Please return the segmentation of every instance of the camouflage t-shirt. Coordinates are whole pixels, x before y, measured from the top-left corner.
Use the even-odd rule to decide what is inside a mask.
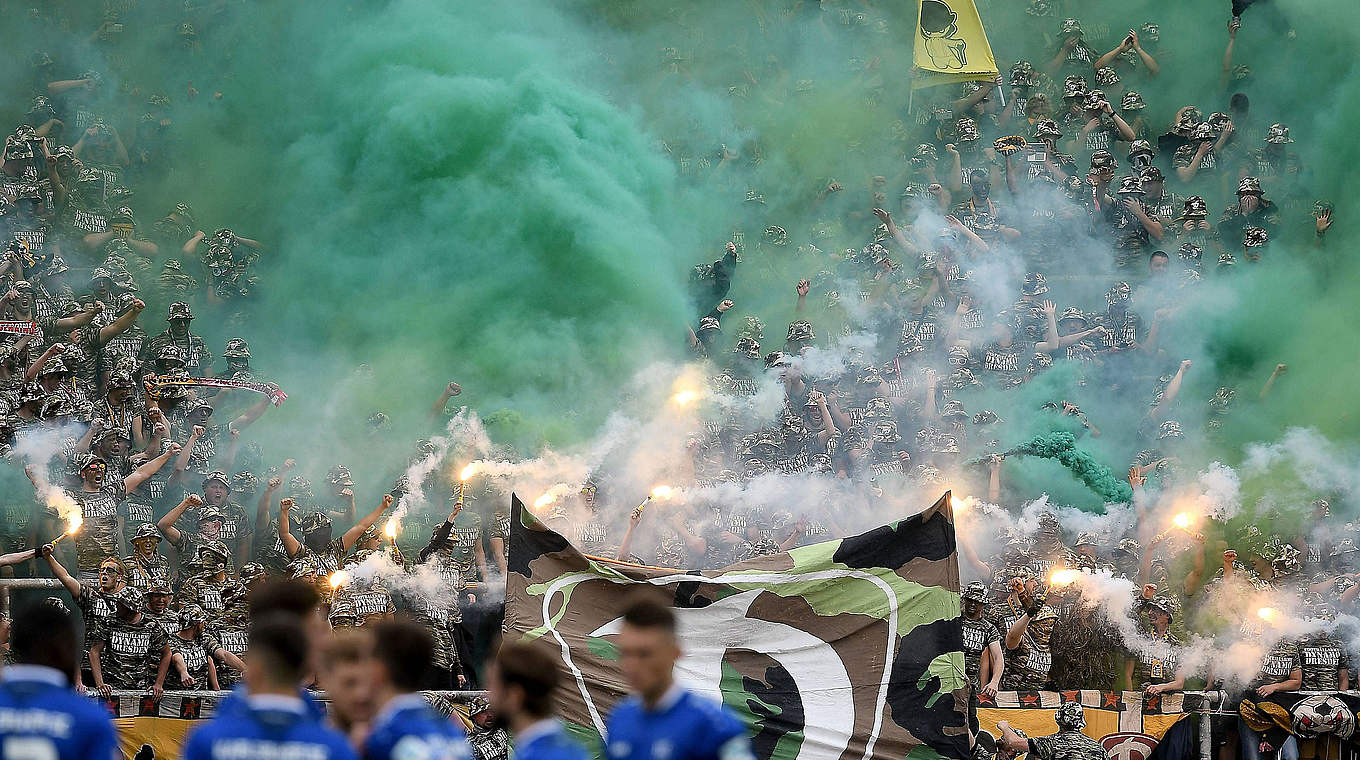
[[[481,540],[482,532],[482,519],[479,515],[464,510],[458,514],[453,523],[453,528],[445,545],[440,549],[440,554],[451,560],[457,568],[462,581],[471,582],[477,580],[477,570],[475,562],[475,548]]]
[[[1003,641],[1006,634],[1025,613],[1023,606],[1018,603],[1012,604],[1007,598],[988,606],[984,616],[997,630]]]
[[[101,667],[105,683],[116,689],[144,690],[150,687],[155,678],[163,650],[167,643],[167,635],[161,626],[143,616],[137,623],[130,623],[113,618],[100,626],[98,639],[106,644],[101,655]]]
[[[108,594],[101,591],[97,586],[87,583],[81,583],[81,596],[75,600],[85,622],[86,636],[85,655],[87,659],[89,646],[97,639],[99,626],[112,619],[115,614],[114,603]]]
[[[224,597],[232,597],[240,594],[238,587],[239,584],[228,576],[219,582],[208,575],[197,575],[185,582],[180,595],[182,603],[197,605],[212,619],[218,618],[225,612],[226,604]]]
[[[233,501],[226,501],[219,508],[223,516],[223,522],[219,538],[228,548],[232,553],[233,559],[238,556],[238,547],[250,540],[251,534],[250,518],[244,507]]]
[[[371,583],[366,585],[353,584],[344,588],[343,592],[336,596],[342,596],[350,602],[355,612],[357,626],[373,624],[387,615],[395,613],[395,607],[390,592],[379,583]]]
[[[180,690],[204,690],[209,688],[208,670],[210,651],[217,648],[212,640],[205,634],[187,640],[178,635],[168,636],[172,654],[183,658],[187,672],[196,681],[191,687],[182,681],[177,665],[172,664],[167,674],[165,688]]]
[[[583,520],[575,520],[571,522],[568,538],[575,547],[586,554],[600,556],[611,544],[611,527],[606,519],[598,512],[593,512]]]
[[[1151,638],[1147,646],[1134,653],[1135,664],[1132,687],[1137,688],[1147,685],[1165,683],[1175,680],[1180,656],[1180,641],[1169,632],[1164,636]]]
[[[118,527],[119,507],[123,498],[122,482],[116,484],[102,486],[99,491],[67,490],[68,495],[80,506],[83,522],[80,530],[75,537],[77,560],[79,570],[94,570],[108,556],[118,556]]]
[[[177,635],[180,629],[179,614],[168,608],[164,611],[159,613],[154,613],[148,610],[143,610],[143,618],[152,622],[159,626],[169,638]]]
[[[316,565],[319,575],[328,575],[337,571],[344,563],[344,559],[347,552],[344,547],[342,538],[335,538],[320,550],[314,550],[303,545],[299,556],[309,556]]]
[[[450,609],[436,600],[417,594],[404,594],[402,598],[404,610],[410,617],[412,621],[424,628],[433,637],[434,645],[432,665],[437,668],[456,671],[458,662],[457,654],[450,630]]]
[[[1032,738],[1029,742],[1031,753],[1038,760],[1107,760],[1108,754],[1101,744],[1077,730],[1063,730],[1051,736]]]
[[[476,760],[507,760],[509,753],[509,736],[504,728],[483,729],[475,726],[468,734],[468,740],[472,747]]]
[[[1248,689],[1253,691],[1261,686],[1278,683],[1287,679],[1292,671],[1301,667],[1300,646],[1295,642],[1285,640],[1275,644],[1263,660],[1259,672],[1248,685]]]
[[[1299,643],[1299,651],[1303,672],[1303,690],[1332,691],[1340,688],[1339,670],[1350,670],[1350,659],[1344,642],[1334,637],[1321,633],[1305,639]]]
[[[213,633],[220,647],[243,659],[247,648],[247,630],[243,628],[219,628],[214,629]],[[220,661],[216,665],[220,689],[229,689],[242,681],[243,673]]]
[[[965,659],[965,674],[975,688],[979,687],[980,667],[981,655],[991,644],[1000,641],[1002,637],[994,624],[983,618],[975,620],[962,617],[963,642]]]
[[[1016,648],[1006,651],[1002,688],[1008,690],[1041,690],[1047,686],[1053,663],[1052,651],[1047,644],[1040,644],[1033,636],[1031,631],[1027,630]]]
[[[124,558],[123,562],[127,570],[126,580],[129,585],[142,590],[154,585],[169,585],[171,573],[170,563],[167,558],[156,551],[148,557],[140,555],[135,553]]]
[[[508,543],[511,529],[510,520],[510,516],[508,512],[498,510],[493,515],[492,523],[489,536],[492,539],[500,539]]]

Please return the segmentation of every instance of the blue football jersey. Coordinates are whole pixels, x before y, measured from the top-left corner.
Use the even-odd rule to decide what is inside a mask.
[[[646,709],[638,696],[630,697],[619,704],[610,716],[607,726],[606,750],[609,760],[754,760],[745,728],[737,716],[721,704],[697,696],[678,687],[673,687],[653,710]]]
[[[419,694],[407,694],[392,699],[376,716],[362,750],[363,760],[471,760],[471,750],[462,727],[432,709]]]
[[[515,736],[514,760],[589,760],[589,756],[583,747],[568,734],[561,724],[554,720],[545,720],[532,726],[521,735]]]
[[[117,744],[111,717],[106,708],[92,699],[77,694],[69,687],[67,678],[56,669],[31,665],[13,665],[5,668],[0,686],[0,760],[81,760],[85,758],[112,758]]]
[[[322,724],[301,700],[293,697],[257,697],[247,698],[245,709],[237,709],[226,715],[220,715],[191,734],[181,756],[183,760],[355,760],[355,754],[342,734]]]

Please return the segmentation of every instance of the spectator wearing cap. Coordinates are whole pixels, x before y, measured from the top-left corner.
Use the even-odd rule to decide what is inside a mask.
[[[1084,73],[1092,69],[1097,60],[1097,53],[1085,43],[1083,28],[1076,18],[1065,18],[1062,23],[1057,36],[1060,41],[1055,57],[1044,66],[1049,75],[1055,75],[1065,70]]]
[[[993,623],[984,616],[987,593],[983,583],[976,581],[967,584],[961,595],[965,661],[965,672],[973,692],[994,696],[999,689],[1004,668],[1004,658],[1001,634]]]
[[[1137,70],[1140,65],[1147,73],[1149,77],[1157,77],[1160,73],[1160,66],[1153,54],[1160,41],[1160,26],[1150,22],[1142,25],[1139,30],[1130,29],[1118,45],[1093,63],[1093,68],[1099,70],[1105,67],[1127,66],[1132,70]],[[1145,48],[1145,42],[1147,47],[1153,48],[1153,53]]]
[[[154,242],[138,238],[134,213],[130,207],[120,206],[110,214],[106,228],[102,231],[87,233],[81,240],[82,247],[90,251],[102,251],[113,241],[123,241],[128,249],[147,259],[157,257],[160,248]]]
[[[350,469],[343,464],[336,464],[329,469],[326,476],[326,483],[328,488],[327,503],[321,507],[332,520],[341,522],[345,524],[352,524],[357,517],[357,509],[353,489],[355,484]]]
[[[206,616],[202,608],[192,604],[185,604],[178,613],[177,632],[167,638],[173,658],[167,684],[173,690],[217,690],[221,687],[218,680],[217,669],[208,649],[213,648],[213,642],[205,636]]]
[[[1225,248],[1241,250],[1253,242],[1249,239],[1252,230],[1262,230],[1254,234],[1258,242],[1250,247],[1257,247],[1277,235],[1280,224],[1279,211],[1275,204],[1265,197],[1260,180],[1249,175],[1240,181],[1236,191],[1238,203],[1226,209],[1218,224],[1219,234]]]
[[[1163,225],[1164,231],[1173,231],[1171,226],[1174,219],[1182,209],[1183,199],[1167,188],[1164,174],[1160,168],[1154,165],[1149,165],[1139,171],[1139,176],[1143,184],[1144,194],[1142,201],[1149,214],[1154,217]],[[1146,141],[1142,141],[1145,146],[1152,147]],[[1132,153],[1129,159],[1133,160]]]
[[[1221,162],[1222,151],[1234,132],[1234,124],[1229,120],[1217,126],[1213,121],[1206,121],[1196,124],[1190,134],[1188,140],[1174,151],[1172,163],[1178,178],[1185,183],[1189,183],[1202,174],[1214,176],[1222,169]]]
[[[195,575],[193,564],[197,558],[199,547],[206,542],[220,540],[223,517],[221,511],[216,507],[211,507],[200,510],[193,520],[194,528],[181,530],[176,524],[188,509],[196,509],[204,504],[204,498],[198,494],[190,493],[175,507],[157,521],[157,527],[176,550],[181,565],[180,574],[181,581]]]
[[[192,376],[203,376],[212,361],[212,357],[203,338],[190,332],[190,324],[194,316],[188,303],[181,301],[170,304],[167,314],[168,327],[166,331],[151,338],[148,342],[146,348],[151,357],[157,357],[164,346],[174,346],[180,350],[184,368]]]
[[[1077,120],[1080,124],[1080,130],[1074,134],[1067,147],[1069,151],[1075,153],[1079,150],[1086,153],[1113,150],[1117,141],[1131,142],[1137,138],[1135,132],[1113,108],[1105,93],[1097,88],[1086,92],[1081,104],[1082,113]]]
[[[91,668],[95,687],[104,698],[109,698],[113,689],[150,691],[155,700],[161,697],[171,661],[171,652],[165,630],[144,615],[142,593],[129,586],[112,595],[115,611],[113,616],[99,625],[89,652]]]
[[[77,562],[83,576],[89,576],[104,558],[127,553],[124,546],[125,535],[122,525],[125,515],[121,505],[128,495],[162,468],[180,450],[176,444],[170,444],[161,455],[150,460],[125,475],[119,473],[107,478],[108,462],[96,452],[78,455],[74,464],[80,483],[77,487],[66,489],[66,493],[81,510],[82,528],[74,537]]]
[[[133,551],[123,561],[127,574],[128,583],[142,590],[169,583],[171,578],[171,570],[168,560],[159,551],[159,546],[162,540],[161,534],[155,525],[149,522],[143,522],[135,526],[129,541]]]

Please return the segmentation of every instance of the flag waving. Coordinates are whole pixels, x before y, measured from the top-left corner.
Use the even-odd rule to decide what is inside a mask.
[[[682,571],[605,562],[583,556],[561,536],[541,525],[516,497],[513,502],[505,624],[506,639],[536,642],[561,662],[565,685],[558,697],[559,714],[582,730],[603,734],[607,713],[626,691],[614,642],[630,592],[646,587],[670,600],[676,610],[684,653],[675,675],[690,690],[724,702],[746,721],[759,760],[877,760],[968,756],[967,697],[960,621],[959,576],[949,493],[919,515],[855,536],[761,557],[718,570]]]
[[[914,47],[914,60],[913,89],[951,83],[971,81],[990,81],[998,76],[999,72],[976,7],[973,0],[919,0],[918,17]]]

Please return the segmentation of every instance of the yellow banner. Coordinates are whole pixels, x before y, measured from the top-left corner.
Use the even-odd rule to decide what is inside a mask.
[[[154,753],[153,757],[157,760],[177,760],[180,756],[187,734],[199,721],[148,716],[137,717],[117,718],[114,721],[123,758],[130,760],[135,757],[144,745],[149,745]]]
[[[918,19],[914,47],[913,89],[957,82],[995,80],[999,72],[978,12],[973,0],[918,0]]]

